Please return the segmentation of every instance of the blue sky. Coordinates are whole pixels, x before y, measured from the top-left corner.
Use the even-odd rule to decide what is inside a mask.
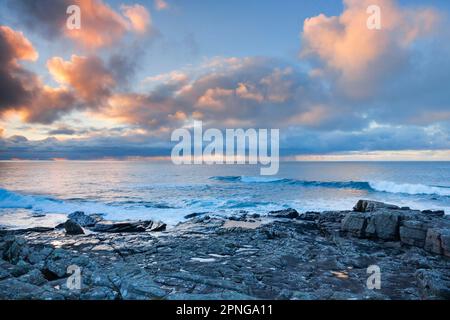
[[[0,91],[0,158],[87,158],[167,156],[170,149],[170,132],[176,128],[189,125],[194,119],[201,120],[209,127],[256,127],[281,128],[283,156],[292,158],[345,156],[356,158],[368,155],[389,159],[389,153],[411,158],[449,160],[450,78],[449,1],[391,0],[248,1],[114,0],[47,0],[27,1],[0,0],[0,49],[3,59],[0,76],[4,81]],[[82,14],[82,29],[71,33],[65,27],[65,10],[69,2],[79,4]],[[368,30],[365,24],[367,17],[366,7],[372,3],[381,6],[382,30]]]

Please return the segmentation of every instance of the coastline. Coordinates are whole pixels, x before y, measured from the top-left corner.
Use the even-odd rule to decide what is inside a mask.
[[[195,216],[167,230],[164,223],[145,221],[105,222],[102,217],[78,213],[70,215],[70,222],[55,228],[38,228],[19,230],[0,230],[0,299],[140,299],[194,300],[211,299],[280,299],[303,300],[330,299],[450,299],[450,218],[439,211],[419,211],[378,202],[361,200],[350,211],[309,212],[299,213],[293,209],[270,212],[267,217],[245,214],[228,218],[221,218],[204,214]],[[369,289],[367,268],[374,265],[379,266],[381,273],[381,289]],[[81,271],[81,289],[68,289],[67,284],[70,276],[68,266],[78,266]]]

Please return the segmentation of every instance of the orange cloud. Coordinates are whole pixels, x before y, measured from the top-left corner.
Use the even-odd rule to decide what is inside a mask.
[[[149,28],[151,21],[150,15],[148,11],[142,6],[137,4],[133,6],[125,6],[127,5],[122,6],[122,10],[125,16],[130,20],[132,28],[137,32],[141,33],[145,33]]]
[[[163,10],[165,10],[169,8],[169,7],[168,3],[164,0],[155,0],[155,6],[158,11]]]
[[[64,27],[64,34],[87,48],[93,49],[110,45],[123,37],[127,31],[131,31],[139,33],[144,33],[149,29],[150,23],[150,15],[146,8],[140,5],[126,6],[122,6],[123,14],[115,11],[109,6],[100,0],[74,0],[72,2],[80,7],[81,11],[81,28],[71,30]]]
[[[38,52],[34,48],[29,40],[24,36],[22,32],[12,30],[9,26],[0,26],[0,31],[1,35],[4,39],[9,47],[10,51],[10,55],[12,56],[14,60],[18,59],[19,60],[27,60],[36,61],[38,58]]]
[[[102,60],[96,57],[85,57],[74,55],[73,54],[70,61],[65,61],[59,57],[54,57],[47,61],[47,66],[49,71],[57,82],[63,85],[68,85],[72,87],[83,100],[90,102],[98,102],[100,101],[111,93],[111,89],[115,86],[115,80],[111,73],[107,70],[102,61]]]
[[[430,33],[439,19],[439,15],[435,10],[427,8],[399,8],[393,0],[344,0],[345,10],[340,16],[328,17],[322,14],[305,20],[303,28],[301,57],[312,57],[319,58],[323,63],[325,68],[337,73],[341,85],[352,95],[367,94],[370,90],[369,86],[373,85],[373,79],[378,72],[384,72],[376,67],[380,65],[387,66],[392,68],[403,59],[402,54],[407,51],[413,42],[420,37]],[[366,9],[371,5],[378,5],[381,10],[381,30],[370,30],[367,26],[367,20],[370,16]]]
[[[234,93],[234,91],[229,89],[217,88],[209,88],[211,89],[207,89],[205,93],[198,99],[198,106],[201,107],[208,107],[216,109],[220,109],[224,108],[225,104],[224,103],[223,98],[232,96]]]

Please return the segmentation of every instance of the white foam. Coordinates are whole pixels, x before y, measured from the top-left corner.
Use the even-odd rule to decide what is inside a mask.
[[[400,193],[412,195],[431,195],[450,196],[450,188],[437,187],[420,184],[399,184],[394,182],[386,181],[373,181],[368,183],[371,188],[377,191],[393,193]]]

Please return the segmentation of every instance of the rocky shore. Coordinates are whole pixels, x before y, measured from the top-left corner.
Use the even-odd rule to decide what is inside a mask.
[[[86,215],[81,212],[71,214],[67,222],[54,228],[36,228],[24,230],[0,230],[0,299],[417,299],[450,299],[450,218],[441,211],[418,211],[377,202],[360,200],[351,211],[313,212],[299,213],[293,209],[270,212],[266,218],[244,212],[240,215],[226,219],[207,213],[192,214],[185,221],[170,229],[162,222],[147,221],[121,222],[104,221],[100,215]],[[368,266],[377,265],[380,271],[380,289],[368,289]],[[74,268],[79,268],[80,289],[69,285]]]

